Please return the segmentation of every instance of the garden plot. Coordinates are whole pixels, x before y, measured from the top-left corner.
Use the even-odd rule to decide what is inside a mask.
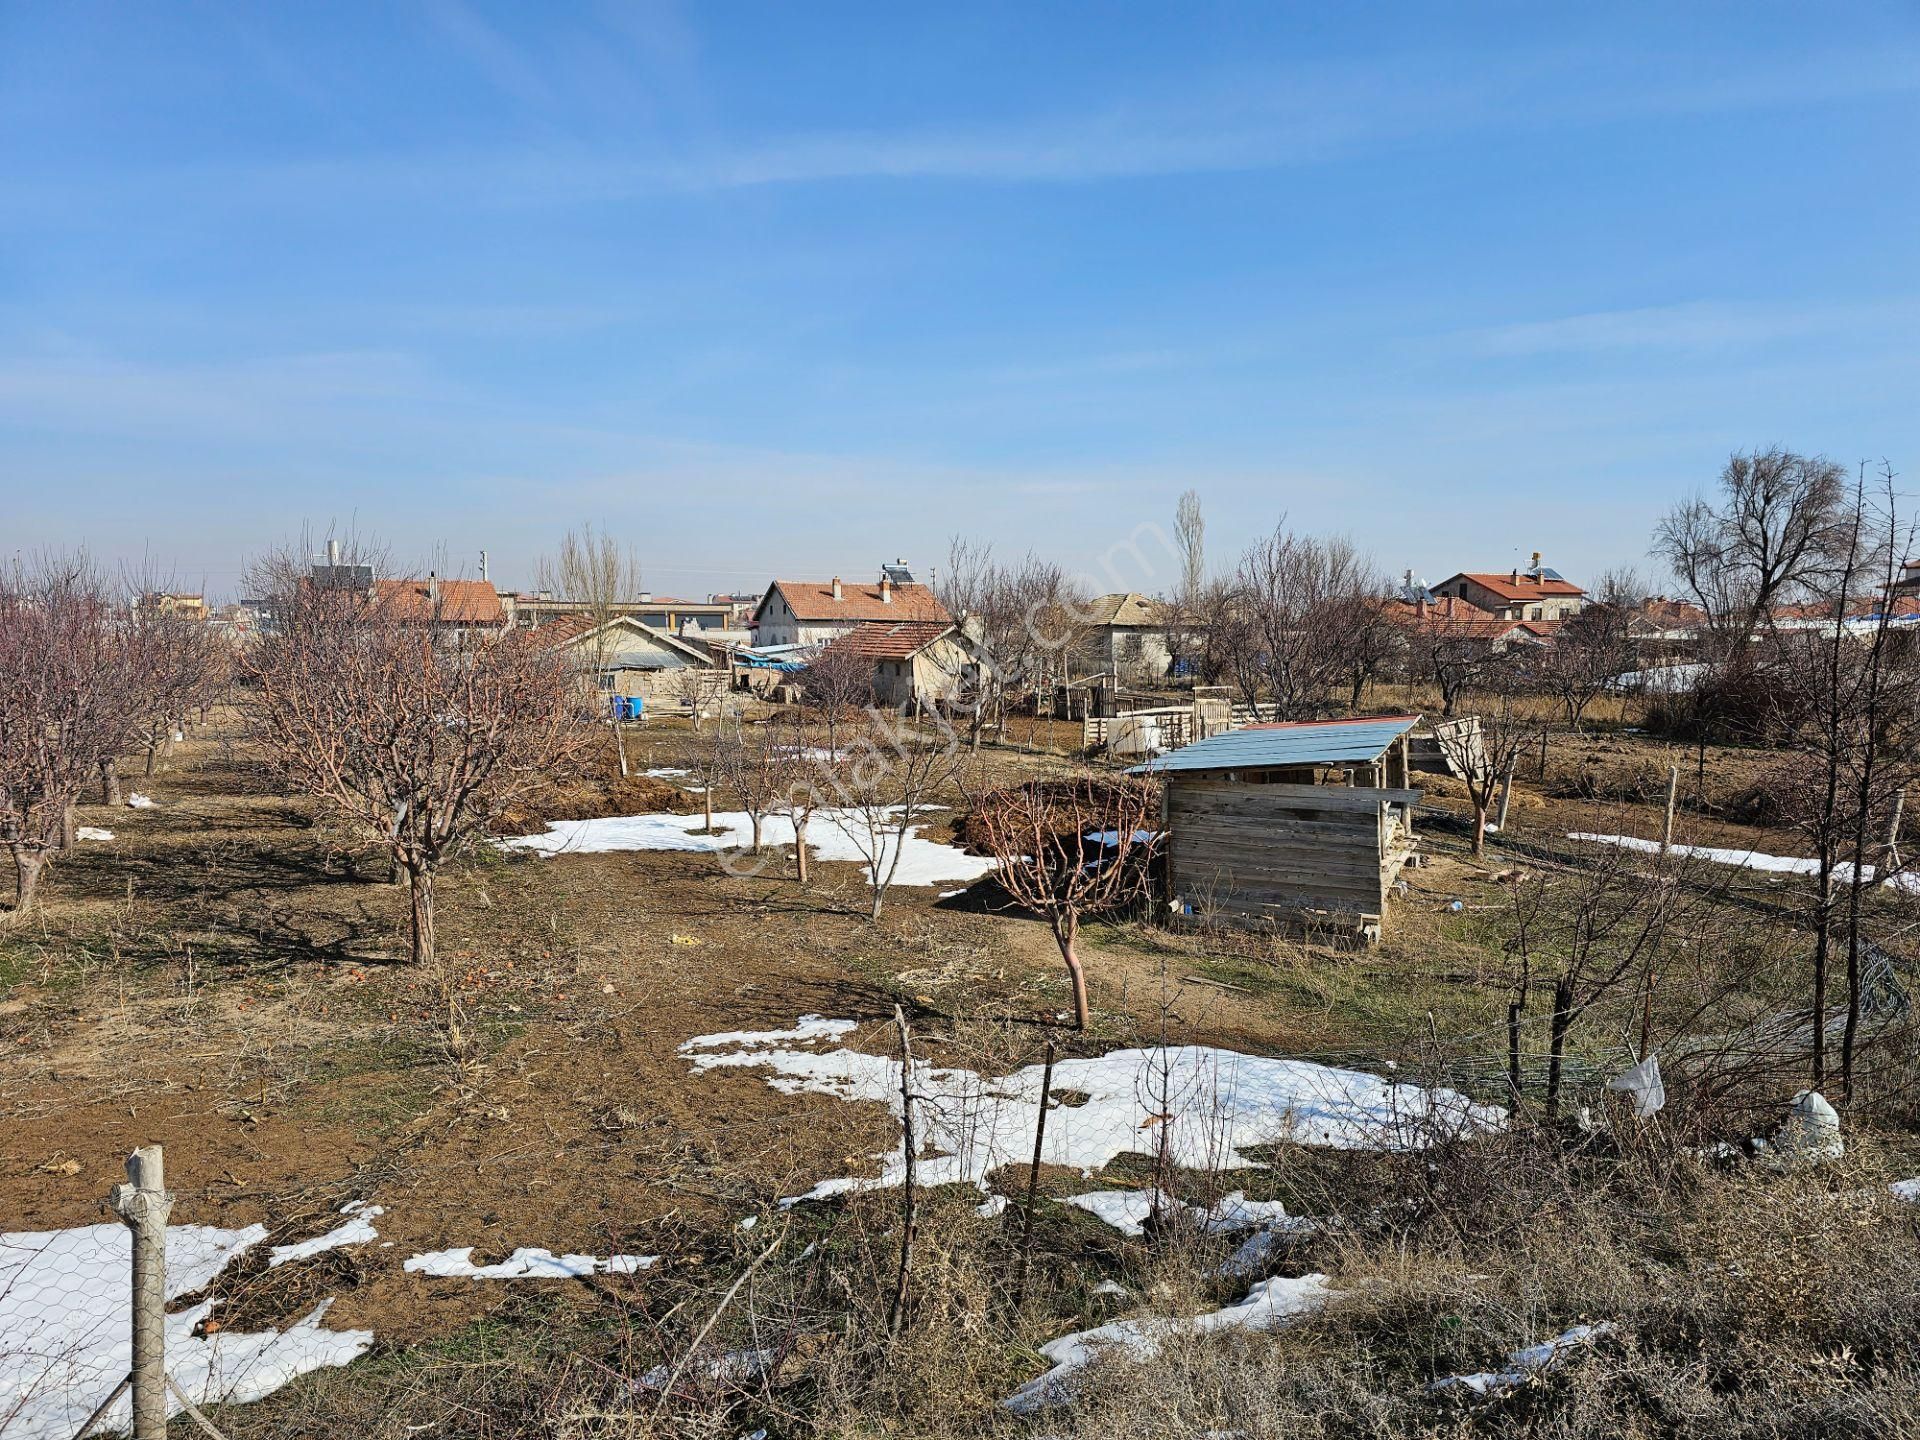
[[[752,843],[752,818],[742,811],[715,811],[710,834],[704,817],[662,813],[551,822],[544,833],[501,840],[505,848],[522,849],[542,856],[619,851],[681,851],[720,853],[743,851]],[[897,825],[881,838],[885,851],[881,866],[883,874],[900,851],[892,883],[914,887],[977,880],[993,870],[996,861],[920,837],[918,825],[907,825],[903,837]],[[859,831],[863,823],[859,812],[824,808],[815,812],[807,828],[808,851],[817,860],[867,864],[868,857],[841,825]],[[762,822],[762,847],[790,846],[795,843],[795,828],[787,816],[767,815]]]
[[[1245,1150],[1282,1141],[1344,1149],[1417,1149],[1438,1136],[1497,1129],[1506,1113],[1446,1089],[1397,1083],[1363,1072],[1196,1045],[1117,1050],[1101,1057],[1063,1060],[1055,1064],[1042,1161],[1092,1174],[1123,1153],[1162,1152],[1176,1167],[1205,1169],[1258,1168]],[[932,1153],[918,1161],[917,1176],[926,1185],[967,1183],[984,1190],[994,1169],[1031,1160],[1044,1072],[1038,1064],[995,1079],[965,1069],[921,1065],[913,1070],[917,1122]],[[763,1070],[775,1090],[880,1102],[900,1114],[900,1062],[845,1048],[820,1048],[850,1031],[853,1023],[804,1015],[795,1029],[700,1036],[679,1047],[696,1072],[733,1068]],[[878,1177],[825,1179],[791,1203],[904,1183],[904,1159],[895,1149],[871,1157],[881,1166]],[[1056,1098],[1070,1094],[1085,1100],[1071,1105]]]

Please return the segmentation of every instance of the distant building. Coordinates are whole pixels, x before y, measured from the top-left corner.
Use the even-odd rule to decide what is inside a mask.
[[[691,601],[644,591],[632,598],[612,602],[605,608],[615,616],[630,616],[653,629],[676,633],[694,627],[709,631],[736,629],[736,607],[728,596],[703,601]],[[560,598],[544,592],[522,592],[504,597],[514,625],[531,629],[562,617],[591,616],[602,608],[593,601]]]
[[[600,627],[584,616],[563,616],[538,627],[537,634],[565,647],[591,695],[597,709],[607,696],[640,697],[652,705],[686,705],[693,699],[686,681],[691,674],[711,682],[694,687],[704,708],[716,703],[727,689],[727,668],[704,650],[631,617],[621,616]]]
[[[389,612],[409,621],[430,624],[438,630],[496,629],[504,627],[507,617],[501,598],[488,580],[444,580],[430,573],[425,579],[403,578],[373,580],[370,588],[371,598]]]
[[[1540,552],[1533,552],[1531,567],[1503,573],[1461,572],[1431,587],[1433,597],[1455,597],[1497,618],[1509,621],[1558,621],[1580,612],[1587,600],[1585,591],[1542,563]]]
[[[940,619],[861,622],[829,643],[829,653],[850,653],[872,662],[874,698],[879,706],[904,709],[916,703],[930,710],[978,693],[983,659],[974,643],[951,623]]]
[[[912,580],[905,568],[897,563],[884,567],[878,580],[870,585],[844,584],[838,576],[826,582],[774,580],[756,608],[753,622],[756,648],[826,644],[865,622],[933,621],[951,627],[952,617],[928,587]]]
[[[206,621],[209,617],[209,608],[203,595],[174,592],[149,592],[141,597],[138,608],[151,613],[172,616],[194,621]]]
[[[1091,631],[1082,653],[1086,661],[1097,669],[1108,670],[1123,680],[1149,683],[1164,679],[1172,663],[1166,635],[1166,619],[1160,602],[1135,591],[1098,596],[1084,612]]]

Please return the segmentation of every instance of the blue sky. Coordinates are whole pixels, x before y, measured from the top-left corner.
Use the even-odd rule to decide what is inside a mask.
[[[1728,450],[1775,443],[1920,471],[1920,10],[1913,4],[1490,5],[594,4],[0,4],[0,549],[83,542],[113,559],[152,552],[188,583],[230,592],[246,552],[330,521],[378,531],[401,556],[468,573],[486,546],[497,582],[519,584],[564,528],[590,518],[632,542],[655,590],[751,589],[774,573],[865,575],[894,554],[936,564],[953,532],[1063,560],[1118,588],[1158,588],[1172,576],[1154,541],[1115,551],[1197,487],[1219,562],[1277,520],[1353,534],[1388,571],[1503,567],[1535,547],[1573,575],[1641,558],[1656,513],[1715,475]]]

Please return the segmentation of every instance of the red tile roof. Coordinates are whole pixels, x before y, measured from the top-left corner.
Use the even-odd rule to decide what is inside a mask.
[[[1492,573],[1463,572],[1453,578],[1473,581],[1506,602],[1521,602],[1551,598],[1583,597],[1586,593],[1581,587],[1563,579],[1538,579],[1524,572],[1519,573],[1517,580],[1512,572]]]
[[[405,619],[424,622],[438,618],[439,623],[480,626],[497,626],[505,624],[506,614],[498,593],[488,580],[379,579],[374,582],[375,599]],[[430,588],[437,584],[439,595],[437,617]]]
[[[864,622],[835,639],[828,648],[874,659],[907,659],[954,629],[949,623],[939,620],[908,620],[891,623]]]
[[[833,599],[832,582],[775,580],[771,588],[780,592],[796,620],[804,622],[927,620],[951,623],[951,615],[926,586],[916,583],[892,586],[892,601],[882,601],[880,584],[842,584],[842,599]]]

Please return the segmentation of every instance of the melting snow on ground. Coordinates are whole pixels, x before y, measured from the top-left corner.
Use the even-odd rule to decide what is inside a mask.
[[[1062,1060],[1054,1066],[1054,1091],[1085,1094],[1085,1103],[1051,1105],[1042,1162],[1094,1172],[1120,1154],[1161,1151],[1178,1167],[1214,1169],[1256,1167],[1241,1151],[1281,1140],[1348,1149],[1418,1149],[1437,1134],[1499,1128],[1506,1113],[1449,1090],[1394,1083],[1368,1073],[1295,1060],[1254,1056],[1208,1046],[1177,1046],[1120,1050],[1101,1057]],[[916,1117],[932,1153],[917,1161],[921,1184],[984,1183],[1000,1165],[1030,1163],[1044,1070],[1036,1064],[997,1079],[959,1068],[915,1066]],[[900,1063],[884,1056],[818,1045],[856,1029],[854,1023],[804,1016],[794,1031],[736,1032],[691,1038],[679,1050],[698,1072],[733,1067],[768,1071],[767,1084],[785,1094],[813,1093],[885,1103],[899,1115]],[[873,1156],[882,1171],[876,1178],[825,1179],[799,1200],[902,1184],[905,1168],[897,1149]]]
[[[528,850],[544,856],[615,851],[687,851],[717,853],[747,849],[752,839],[752,819],[742,811],[714,811],[714,833],[708,834],[704,816],[656,814],[551,822],[545,833],[501,840],[503,847]],[[995,860],[920,837],[918,825],[909,825],[903,842],[896,828],[883,835],[883,874],[898,847],[901,852],[893,883],[915,887],[977,880],[994,869]],[[867,858],[841,825],[860,831],[860,812],[823,808],[815,812],[806,830],[810,853],[816,860],[865,863]],[[792,846],[796,834],[790,817],[770,814],[762,819],[762,844],[768,847]]]
[[[127,807],[136,809],[155,808],[157,803],[148,795],[138,792],[131,792],[126,801]]]
[[[378,1237],[372,1220],[385,1213],[384,1207],[371,1206],[359,1200],[342,1205],[340,1213],[352,1217],[327,1233],[301,1242],[273,1247],[270,1253],[269,1268],[309,1258],[314,1255],[346,1246],[371,1242]]]
[[[518,1248],[504,1261],[487,1265],[475,1265],[471,1258],[475,1247],[468,1246],[417,1255],[405,1261],[402,1269],[431,1276],[497,1280],[536,1278],[581,1278],[598,1274],[631,1274],[651,1267],[658,1262],[658,1256],[616,1255],[603,1258],[577,1254],[556,1255],[543,1248]]]
[[[112,841],[115,837],[111,830],[99,827],[87,826],[80,826],[75,829],[74,834],[76,840],[101,842]]]
[[[1894,1182],[1888,1186],[1890,1192],[1896,1199],[1909,1203],[1920,1204],[1920,1176]]]
[[[56,1231],[0,1234],[0,1415],[8,1440],[68,1440],[127,1373],[131,1362],[127,1302],[130,1268],[130,1231],[116,1222]],[[169,1373],[196,1405],[256,1401],[309,1370],[347,1364],[368,1350],[374,1335],[366,1330],[329,1331],[320,1324],[331,1301],[324,1301],[285,1331],[192,1333],[218,1304],[211,1298],[165,1317],[165,1342]],[[206,1288],[236,1258],[266,1238],[262,1225],[235,1231],[187,1224],[167,1230],[167,1294],[170,1301]],[[104,1431],[126,1430],[132,1402],[123,1396],[102,1421]]]
[[[1254,1285],[1242,1301],[1188,1318],[1154,1317],[1126,1319],[1060,1337],[1041,1347],[1041,1354],[1052,1363],[1048,1371],[1022,1387],[1002,1403],[1009,1409],[1024,1414],[1071,1400],[1076,1375],[1107,1352],[1122,1355],[1139,1363],[1153,1360],[1166,1340],[1230,1329],[1273,1330],[1318,1312],[1341,1293],[1327,1288],[1325,1275],[1316,1273],[1297,1278],[1273,1278]]]
[[[1518,1387],[1526,1383],[1531,1376],[1559,1364],[1570,1352],[1590,1346],[1595,1340],[1613,1331],[1614,1327],[1610,1322],[1577,1325],[1550,1340],[1512,1352],[1507,1357],[1508,1370],[1447,1377],[1433,1383],[1430,1388],[1435,1391],[1459,1387],[1483,1396]]]
[[[1671,854],[1763,872],[1811,876],[1818,873],[1818,862],[1815,858],[1782,856],[1742,849],[1675,844],[1670,847]],[[1608,845],[1644,853],[1660,854],[1661,848],[1659,841],[1629,836],[1576,832],[1567,835],[1568,840]],[[1882,883],[1920,893],[1920,875],[1900,873]],[[1853,865],[1841,861],[1834,868],[1836,883],[1847,884],[1852,879]],[[1875,866],[1866,866],[1865,875],[1870,882],[1876,876]]]

